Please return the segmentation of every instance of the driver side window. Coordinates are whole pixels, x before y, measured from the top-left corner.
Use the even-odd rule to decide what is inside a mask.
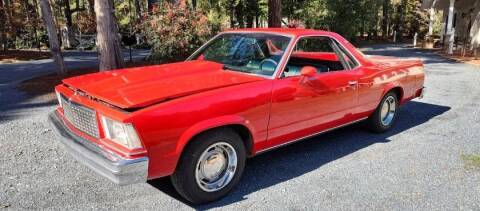
[[[301,71],[302,67],[309,66],[316,67],[317,73],[321,73],[333,71],[338,71],[348,69],[345,68],[334,49],[334,44],[333,40],[328,37],[320,36],[316,37],[304,37],[298,40],[283,72],[281,77],[288,77],[299,76]]]

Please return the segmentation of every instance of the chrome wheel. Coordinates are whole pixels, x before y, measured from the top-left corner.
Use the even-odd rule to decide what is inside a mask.
[[[395,116],[397,103],[396,105],[396,99],[392,96],[388,96],[384,101],[382,107],[381,106],[380,116],[382,125],[387,126],[388,126],[392,123]]]
[[[197,163],[196,168],[195,175],[196,181],[199,187],[203,190],[209,192],[213,192],[221,189],[228,185],[234,177],[237,167],[238,163],[237,158],[237,154],[233,147],[229,144],[224,142],[218,142],[208,147],[201,155]]]

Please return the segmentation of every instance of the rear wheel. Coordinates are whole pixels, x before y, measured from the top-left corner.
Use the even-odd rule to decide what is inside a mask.
[[[386,131],[391,128],[394,124],[396,119],[399,106],[398,97],[394,92],[388,92],[384,97],[372,115],[367,119],[368,125],[370,130],[377,133],[381,133]]]
[[[172,183],[180,195],[189,201],[196,204],[204,203],[216,200],[224,196],[237,184],[240,179],[244,169],[246,157],[246,152],[245,147],[240,136],[231,129],[226,128],[212,131],[201,134],[194,138],[184,151],[175,172],[171,177]]]

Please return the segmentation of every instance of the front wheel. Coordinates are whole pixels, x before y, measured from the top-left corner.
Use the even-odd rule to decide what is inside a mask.
[[[184,151],[175,172],[171,177],[172,183],[179,194],[192,203],[199,204],[214,201],[224,196],[237,184],[240,179],[244,169],[246,157],[246,150],[241,138],[235,131],[226,128],[207,132],[202,134],[194,138]]]
[[[377,133],[381,133],[387,131],[392,127],[395,122],[397,115],[399,104],[397,95],[393,92],[388,92],[384,97],[372,115],[367,119],[368,125],[370,130]]]

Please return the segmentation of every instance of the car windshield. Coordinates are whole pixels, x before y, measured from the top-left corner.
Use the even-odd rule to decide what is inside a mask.
[[[193,55],[190,58],[194,60],[207,60],[223,64],[226,70],[236,71],[267,76],[272,76],[274,73],[291,39],[291,38],[285,36],[263,33],[226,33],[218,36],[198,52]]]

